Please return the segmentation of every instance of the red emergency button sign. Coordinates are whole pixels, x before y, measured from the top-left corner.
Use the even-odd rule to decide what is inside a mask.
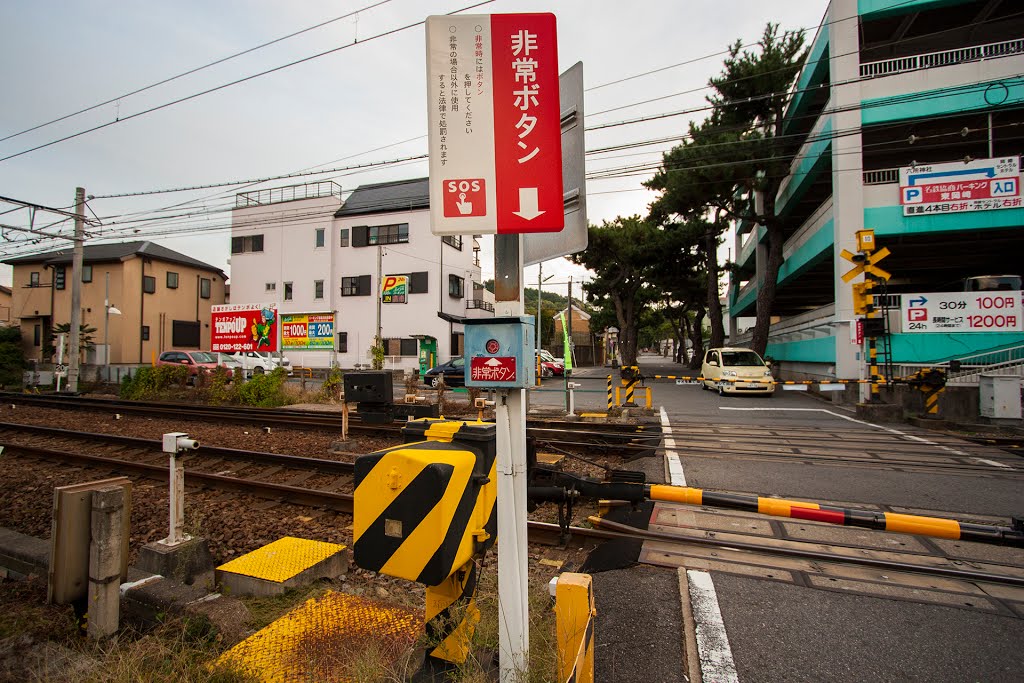
[[[516,382],[516,360],[515,356],[509,357],[497,356],[495,357],[474,357],[470,359],[470,379],[477,382],[506,383]]]
[[[494,339],[491,339],[486,342],[485,347],[487,353],[493,355],[498,353],[500,349],[500,345],[498,341]]]

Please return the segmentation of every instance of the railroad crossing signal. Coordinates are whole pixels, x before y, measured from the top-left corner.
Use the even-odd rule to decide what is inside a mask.
[[[854,254],[845,249],[841,251],[841,257],[854,264],[855,267],[843,274],[841,279],[845,282],[849,282],[856,277],[862,274],[871,275],[878,279],[890,280],[891,274],[875,265],[891,253],[887,246],[873,253],[862,253]]]
[[[867,280],[862,283],[856,283],[852,285],[853,297],[854,313],[860,315],[866,315],[869,311],[869,307],[873,306],[873,296],[869,291],[874,288],[875,284],[874,280]]]

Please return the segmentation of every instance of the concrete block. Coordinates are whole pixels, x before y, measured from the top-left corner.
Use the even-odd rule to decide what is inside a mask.
[[[903,421],[903,408],[901,404],[881,403],[858,403],[856,409],[856,415],[857,419],[875,423],[898,423]]]
[[[201,575],[211,571],[215,565],[206,538],[195,537],[172,546],[156,542],[147,544],[140,550],[137,566],[140,570],[154,574],[158,574],[185,584],[191,584]]]
[[[307,585],[321,578],[337,579],[347,574],[349,559],[348,550],[343,546],[286,537],[217,568],[215,576],[217,583],[225,594],[232,596],[273,596],[282,594],[291,588]]]
[[[89,548],[88,619],[87,630],[88,636],[93,639],[101,639],[112,635],[119,629],[120,609],[120,594],[119,590],[122,564],[122,514],[125,500],[124,489],[118,486],[109,486],[93,491],[91,505],[91,538]]]

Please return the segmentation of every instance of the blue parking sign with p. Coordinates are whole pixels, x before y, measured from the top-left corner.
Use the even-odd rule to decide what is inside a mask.
[[[901,188],[903,195],[903,204],[919,203],[923,201],[923,194],[921,188],[912,186]]]

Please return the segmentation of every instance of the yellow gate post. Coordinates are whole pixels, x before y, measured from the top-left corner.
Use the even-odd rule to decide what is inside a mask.
[[[591,575],[567,572],[560,575],[557,580],[555,602],[556,624],[556,635],[558,650],[558,673],[557,682],[593,683],[595,679],[594,672],[594,620],[596,615],[592,579]]]

